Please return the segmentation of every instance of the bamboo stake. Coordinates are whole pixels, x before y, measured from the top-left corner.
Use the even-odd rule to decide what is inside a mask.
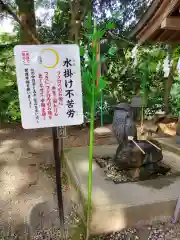
[[[146,154],[142,148],[135,142],[132,136],[128,136],[128,140],[132,141],[139,149],[144,155]]]
[[[91,104],[91,108],[90,127],[90,131],[89,150],[89,162],[88,181],[88,192],[87,211],[87,223],[86,236],[86,240],[90,239],[89,238],[89,230],[91,217],[92,203],[92,167],[93,159],[94,141],[94,126],[95,100],[95,95],[96,79],[97,75],[96,68],[93,68],[92,71],[92,87]],[[96,33],[96,20],[94,20],[93,42],[93,47],[92,45],[93,51],[93,62],[97,61],[96,60],[96,46],[97,42]],[[91,18],[88,20],[91,21]],[[90,15],[89,13],[89,17],[91,17]]]
[[[160,148],[156,145],[150,141],[146,139],[146,141],[156,148],[161,151],[161,148]]]

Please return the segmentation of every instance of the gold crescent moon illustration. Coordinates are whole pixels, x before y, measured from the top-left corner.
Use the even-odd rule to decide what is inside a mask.
[[[40,53],[40,55],[44,53],[46,51],[50,51],[55,54],[56,58],[56,60],[55,64],[48,66],[42,63],[40,63],[43,67],[48,68],[54,68],[59,62],[59,56],[56,50],[55,50],[51,48],[47,48],[43,49]]]

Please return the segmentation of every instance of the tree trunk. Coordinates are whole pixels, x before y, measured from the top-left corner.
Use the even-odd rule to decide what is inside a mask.
[[[73,41],[77,44],[78,44],[80,36],[81,24],[90,6],[90,1],[84,0],[86,1],[76,0],[71,0],[70,3],[71,16],[71,20],[70,24],[71,26],[69,35],[69,39]]]
[[[22,26],[20,26],[20,33],[21,43],[24,44],[35,44],[33,36],[26,30],[28,29],[35,37],[36,35],[36,22],[34,4],[34,0],[16,0],[16,3],[18,6],[20,20],[22,24]]]
[[[70,1],[71,18],[71,22],[70,24],[71,26],[69,35],[70,40],[75,41],[75,43],[78,43],[79,39],[80,25],[81,23],[79,18],[80,10],[80,1],[78,0],[74,0]]]

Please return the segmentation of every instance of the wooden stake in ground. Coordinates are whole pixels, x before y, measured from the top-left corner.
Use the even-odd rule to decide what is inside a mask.
[[[61,235],[62,239],[66,239],[65,235],[64,218],[63,198],[62,187],[62,169],[63,153],[64,152],[63,147],[63,138],[61,138],[61,147],[60,147],[58,135],[58,128],[54,127],[53,129],[52,127],[53,144],[54,154],[55,165],[56,173],[56,183],[57,193],[58,203],[59,213],[60,223]]]

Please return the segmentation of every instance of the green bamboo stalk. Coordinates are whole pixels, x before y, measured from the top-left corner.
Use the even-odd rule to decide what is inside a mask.
[[[88,181],[88,193],[87,212],[87,225],[86,240],[88,240],[89,236],[89,229],[91,217],[92,201],[92,164],[93,158],[94,140],[94,127],[95,109],[95,82],[96,80],[94,76],[96,76],[96,72],[95,74],[96,69],[94,66],[92,69],[92,90],[91,107],[90,126],[90,134],[89,153],[89,162]],[[96,22],[94,19],[94,31],[93,36],[95,36],[96,30]],[[96,60],[96,55],[93,49],[93,64]],[[96,39],[92,39],[94,40],[94,49],[96,49]]]
[[[104,125],[103,118],[103,91],[101,88],[101,96],[100,94],[101,98],[100,100],[101,108],[100,106],[101,116],[101,127],[105,126]]]
[[[101,89],[100,94],[100,113],[101,123],[101,127],[105,126],[104,125],[103,116],[103,89]],[[101,61],[100,64],[100,70],[99,68],[100,74],[100,78],[101,76]],[[100,42],[99,44],[99,55],[101,51],[100,48]]]

